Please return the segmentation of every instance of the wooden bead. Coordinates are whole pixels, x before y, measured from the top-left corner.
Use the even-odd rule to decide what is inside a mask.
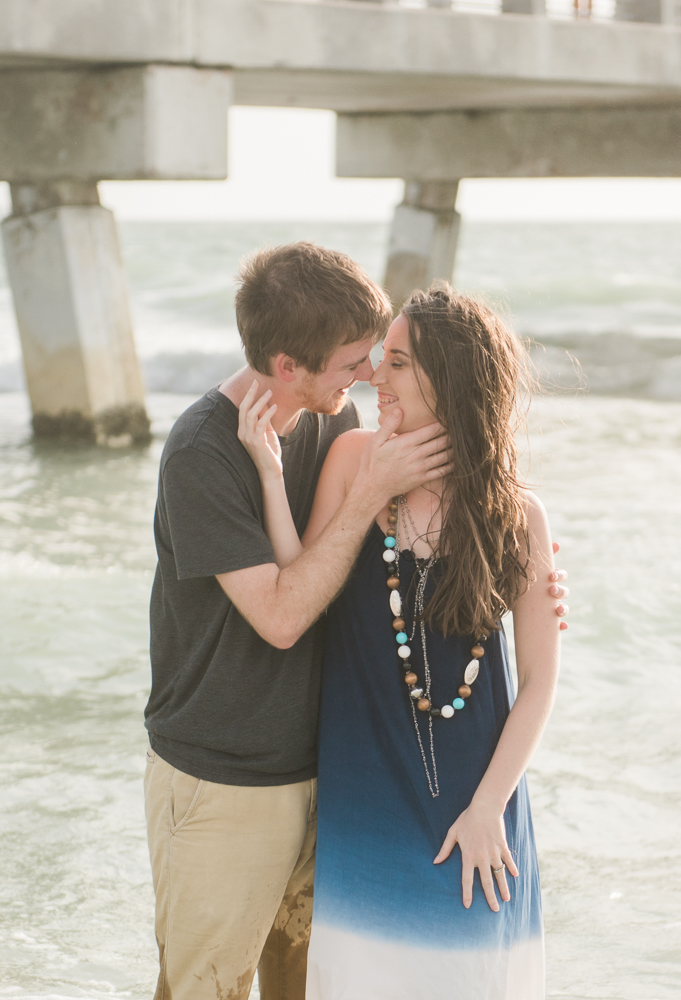
[[[413,672],[410,672],[405,675],[404,680],[408,685],[412,685],[416,684],[418,679],[417,675]]]
[[[388,506],[388,510],[390,514],[394,515],[397,513],[398,509],[398,505],[395,503],[390,503]]]
[[[386,532],[386,536],[389,537],[396,537],[396,532],[394,528],[389,527]]]
[[[397,524],[397,520],[398,520],[397,516],[393,514],[389,514],[387,518],[389,524],[393,525]]]
[[[405,621],[401,618],[395,618],[393,622],[393,627],[396,632],[404,631],[405,627]]]
[[[399,588],[400,584],[399,576],[392,576],[387,579],[387,585],[391,590],[395,590]]]
[[[471,687],[465,684],[459,687],[458,692],[459,696],[464,699],[470,697],[471,693]]]
[[[471,655],[476,658],[481,658],[484,654],[484,648],[479,645],[475,645],[471,650]]]
[[[426,698],[420,698],[417,702],[417,708],[421,711],[427,711],[430,709],[431,705],[430,701]]]

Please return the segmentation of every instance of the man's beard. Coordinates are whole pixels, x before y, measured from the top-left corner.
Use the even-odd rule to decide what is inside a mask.
[[[334,396],[323,398],[315,392],[314,376],[309,376],[303,387],[302,400],[301,400],[303,407],[311,412],[326,415],[336,415],[341,412],[345,405],[347,400],[347,394],[340,395],[339,399],[334,401]],[[336,390],[337,394],[341,390]]]

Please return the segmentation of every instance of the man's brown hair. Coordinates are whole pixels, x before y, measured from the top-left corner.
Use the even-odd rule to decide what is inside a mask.
[[[310,372],[321,373],[336,348],[371,337],[375,344],[384,337],[392,318],[391,303],[386,293],[369,278],[362,268],[346,255],[308,242],[297,242],[276,247],[266,247],[251,254],[241,262],[237,279],[236,312],[237,323],[249,365],[261,374],[270,375],[270,360],[280,353],[285,353]]]

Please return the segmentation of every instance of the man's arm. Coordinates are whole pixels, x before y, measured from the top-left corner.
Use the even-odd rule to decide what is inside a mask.
[[[218,575],[217,579],[229,598],[262,638],[277,648],[290,648],[313,623],[338,594],[349,574],[368,530],[378,514],[391,497],[438,478],[450,471],[447,441],[437,424],[391,438],[401,419],[401,412],[397,411],[389,416],[364,449],[357,474],[344,500],[322,533],[292,562],[280,570],[273,562]]]

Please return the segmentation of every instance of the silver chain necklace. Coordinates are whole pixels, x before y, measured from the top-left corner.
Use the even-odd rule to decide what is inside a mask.
[[[388,506],[388,526],[386,530],[382,557],[388,574],[386,583],[390,593],[389,604],[393,619],[397,652],[409,692],[409,697],[416,736],[431,796],[436,799],[440,793],[434,749],[433,718],[452,719],[455,713],[464,709],[479,671],[480,659],[486,652],[481,644],[487,637],[484,633],[471,650],[472,659],[464,669],[463,682],[458,688],[458,696],[439,707],[433,705],[431,697],[432,676],[427,651],[425,616],[425,596],[429,574],[437,558],[431,547],[431,556],[426,560],[418,560],[409,543],[408,519],[414,532],[414,545],[419,537],[405,494],[392,499]],[[400,592],[401,583],[399,567],[400,551],[399,537],[400,519],[403,526],[406,544],[414,553],[416,588],[411,635],[407,634],[407,622],[403,613],[406,607]],[[408,643],[413,642],[418,627],[424,666],[425,688],[418,686],[418,677],[410,661],[412,651]],[[428,713],[430,766],[418,721],[417,710]]]
[[[425,593],[429,573],[436,559],[433,553],[424,565],[420,567],[414,552],[415,564],[419,579],[417,584],[411,633],[408,640],[413,641],[418,623],[424,664],[425,687],[424,691],[426,699],[431,700],[431,674],[427,654],[425,621],[424,623]],[[410,698],[410,703],[414,726],[431,796],[436,799],[440,793],[434,749],[433,724],[433,717],[428,714],[429,745],[432,768],[432,779],[418,722],[414,701]],[[409,534],[405,516],[406,512],[414,532],[414,545],[418,535],[405,494],[398,498],[399,515],[396,527],[395,563],[399,575],[400,544],[399,525],[400,516],[403,523],[406,542],[409,546]]]

